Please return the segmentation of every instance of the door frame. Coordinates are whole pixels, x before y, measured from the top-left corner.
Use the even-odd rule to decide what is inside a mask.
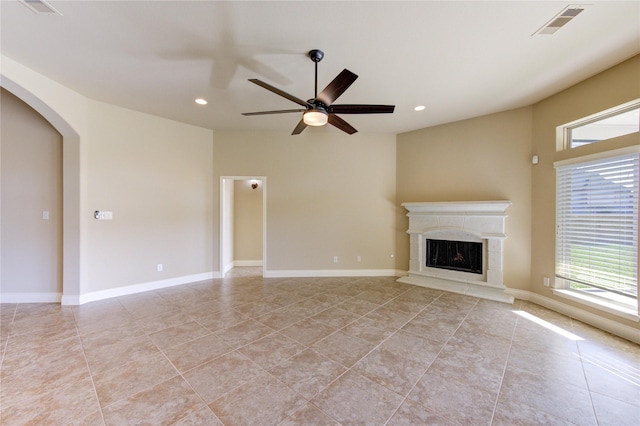
[[[249,175],[245,176],[220,176],[220,203],[219,256],[219,271],[222,279],[227,271],[224,263],[226,246],[225,235],[229,235],[233,242],[233,229],[230,229],[230,232],[225,232],[225,227],[228,222],[227,211],[227,200],[225,186],[225,182],[230,181],[236,181],[257,180],[262,182],[262,273],[263,278],[267,269],[267,212],[266,208],[267,202],[267,177],[258,175]]]

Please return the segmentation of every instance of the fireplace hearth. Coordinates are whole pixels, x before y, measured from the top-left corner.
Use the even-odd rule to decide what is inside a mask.
[[[505,293],[507,289],[503,282],[503,256],[505,233],[506,210],[511,203],[510,201],[439,202],[405,203],[401,204],[409,211],[409,244],[410,254],[408,275],[397,280],[400,282],[453,292],[501,302],[513,303],[514,299],[512,295]]]

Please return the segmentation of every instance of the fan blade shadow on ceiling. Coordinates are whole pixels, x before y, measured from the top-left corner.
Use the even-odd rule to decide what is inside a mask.
[[[201,60],[208,60],[213,62],[209,78],[210,86],[216,89],[227,89],[235,75],[239,67],[243,67],[267,80],[272,81],[280,85],[288,85],[293,82],[282,74],[255,58],[255,56],[269,54],[285,54],[298,55],[298,52],[292,52],[255,46],[233,46],[227,45],[207,49],[191,48],[159,53],[162,58],[170,60],[188,61]]]
[[[271,85],[258,79],[249,79],[249,81],[266,89],[285,98],[302,106],[306,107],[311,106],[309,103],[301,99]]]
[[[235,75],[239,67],[243,67],[251,72],[280,85],[288,85],[293,82],[284,75],[257,59],[258,56],[269,55],[296,55],[300,53],[286,50],[261,46],[251,46],[238,44],[234,31],[234,20],[224,2],[220,3],[216,20],[217,24],[213,25],[215,33],[203,40],[202,36],[189,31],[179,40],[189,40],[182,49],[159,52],[159,56],[165,59],[185,61],[202,60],[209,60],[213,62],[209,79],[211,87],[218,89],[227,89]]]

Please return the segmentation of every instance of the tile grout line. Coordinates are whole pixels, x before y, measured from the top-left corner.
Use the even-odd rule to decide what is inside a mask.
[[[427,305],[426,305],[399,328],[381,341],[371,349],[368,353],[364,355],[350,367],[347,367],[322,354],[319,354],[309,346],[305,347],[320,356],[338,364],[345,368],[345,371],[332,380],[310,399],[306,401],[313,406],[325,415],[339,424],[342,424],[336,419],[316,405],[312,400],[350,371],[351,371],[352,367],[375,350],[386,341],[400,330],[400,328],[413,319],[428,306],[434,301],[432,301]],[[337,329],[327,336],[313,343],[315,344],[339,332],[358,320],[366,317],[370,313],[380,308],[396,299],[403,294],[409,291],[408,289],[382,304],[378,304],[378,306],[357,317],[357,318],[345,325]],[[356,299],[357,295],[350,297],[348,300]],[[337,307],[337,304],[325,310]],[[362,290],[358,295],[363,293],[368,290]],[[372,380],[364,376],[363,376],[366,380]],[[338,303],[341,304],[345,303],[345,301]],[[312,317],[308,317],[304,319],[311,318]],[[356,374],[360,373],[354,372]]]
[[[208,409],[209,409],[216,419],[223,425],[225,424],[210,407],[200,394],[196,391],[188,380],[184,377],[183,372],[180,371],[168,357],[162,349],[161,349],[154,343],[156,347],[174,369],[181,378],[188,386],[191,390],[198,398],[204,405]],[[148,388],[138,392],[139,393],[147,390],[152,388],[158,384],[151,386]],[[164,381],[171,380],[174,376]],[[185,414],[193,413],[193,411],[190,412]],[[185,417],[184,416],[178,420],[178,421]],[[224,354],[230,353],[229,351]]]
[[[441,296],[442,292],[439,296],[423,307],[402,325],[399,327],[388,336],[383,339],[371,349],[371,350],[361,357],[355,363],[349,367],[342,365],[346,370],[331,381],[317,394],[319,394],[352,370],[353,366],[370,354],[399,331],[399,330],[416,317]],[[386,305],[409,291],[408,289],[390,299],[386,302],[369,311],[343,326],[324,338],[318,341],[319,342],[344,329],[356,321],[365,317],[370,313]],[[404,403],[404,398],[401,403],[387,421],[392,417],[400,406]],[[313,405],[326,415],[332,418],[332,417],[323,411],[321,409],[311,402]],[[387,389],[394,393],[396,392],[384,386]],[[364,376],[363,376],[366,380],[372,380]],[[326,358],[328,358],[321,354],[317,354]],[[355,370],[353,374],[359,374]],[[356,298],[355,296],[350,299]]]
[[[2,368],[2,367],[6,354],[8,346],[9,341],[11,337],[11,331],[7,334],[7,338],[5,343],[4,341],[4,347],[2,351],[2,356],[0,359],[0,373]],[[13,328],[13,323],[14,323],[17,311],[18,305],[16,304],[13,309],[14,309],[10,324],[11,324],[11,328]]]
[[[214,360],[231,353],[236,352],[241,356],[245,358],[255,365],[262,371],[283,385],[290,389],[310,404],[309,400],[271,374],[270,372],[247,356],[240,352],[241,348],[245,347],[265,338],[276,334],[280,334],[305,347],[305,350],[310,348],[306,345],[280,333],[280,330],[274,329],[268,325],[261,322],[257,318],[290,306],[294,304],[302,301],[311,299],[313,297],[305,297],[300,300],[284,305],[268,313],[250,317],[230,326],[214,331],[201,324],[196,318],[192,320],[197,323],[209,331],[211,336],[217,332],[224,330],[245,322],[251,320],[255,321],[263,325],[272,330],[272,332],[264,336],[233,349],[229,345],[229,351],[219,355],[213,359],[202,363],[189,369],[185,373]],[[211,408],[203,398],[193,387],[180,370],[173,364],[164,351],[157,346],[154,341],[154,344],[187,384],[190,388],[221,423],[224,424],[223,422]],[[246,381],[228,390],[215,399],[212,403],[250,382]],[[249,305],[253,303],[260,303],[260,300],[239,305],[235,307]],[[299,352],[281,361],[284,362],[301,352]],[[200,339],[196,338],[182,344],[184,344]],[[286,294],[283,290],[280,294]],[[176,344],[174,347],[181,346]],[[310,318],[306,316],[304,319]]]
[[[356,365],[359,361],[363,359],[374,351],[398,331],[401,327],[395,331],[385,338],[383,339],[368,352],[357,360],[354,364],[349,367],[347,367],[339,363],[337,363],[345,367],[345,371],[337,376],[336,378],[331,381],[320,391],[314,396],[314,398],[322,392],[330,387],[334,383],[351,371],[354,365]],[[360,316],[353,321],[336,330],[328,336],[318,341],[318,342],[325,339],[349,326],[349,325],[358,320],[365,317],[368,314],[376,310],[390,302],[406,292],[405,291],[386,302]],[[403,326],[414,318],[428,306],[427,305],[417,313],[406,322]],[[323,413],[329,417],[333,419],[334,418],[310,401],[310,402]],[[321,354],[317,354],[329,359],[331,359]],[[366,380],[372,380],[364,376],[363,376]],[[354,371],[354,374],[360,374],[358,373]]]
[[[100,403],[100,399],[97,393],[97,389],[93,377],[94,374],[92,370],[89,362],[87,358],[84,343],[81,335],[79,335],[84,357],[88,368],[94,389],[100,408],[103,420],[104,421],[103,409],[107,408],[134,395],[136,395],[151,388],[156,385],[150,386],[126,397],[110,402],[103,407]],[[138,324],[138,320],[134,319],[133,320],[134,325],[143,333],[139,336],[135,336],[119,341],[120,342],[131,340],[143,336],[147,338],[150,343],[154,345],[164,357],[164,354],[153,340],[152,341],[147,332]],[[95,374],[103,374],[119,368],[123,365],[112,367],[102,372],[96,372]],[[116,328],[120,328],[125,326],[119,326],[111,328],[107,328],[103,330],[99,330],[89,333],[89,334],[112,330]],[[131,360],[122,364],[125,365],[130,362],[134,362],[137,360]],[[75,319],[75,313],[74,315],[74,321]],[[76,323],[76,329],[77,327],[77,321]]]
[[[515,337],[518,323],[521,320],[520,317],[516,316],[516,320],[514,324],[509,343],[509,349],[507,353],[507,356],[500,381],[500,386],[499,386],[491,417],[489,424],[492,425],[494,421],[498,405],[499,404],[503,386],[504,384],[504,378],[505,378],[513,345],[514,337]]]
[[[159,383],[153,384],[132,394],[117,400],[115,400],[105,406],[104,408],[107,408],[121,401],[123,401],[133,396],[137,395],[176,377],[180,376],[193,392],[204,404],[220,422],[221,424],[225,425],[211,409],[198,392],[192,387],[190,382],[186,379],[182,373],[167,356],[164,350],[159,347],[150,337],[148,332],[141,327],[138,323],[139,319],[134,319],[133,321],[140,329],[144,335],[155,347],[158,351],[169,363],[174,369],[177,374]],[[101,406],[101,412],[103,420],[106,423],[104,419],[103,408]],[[168,349],[179,346],[181,345],[175,345],[173,346],[166,349]],[[196,338],[184,343],[188,343],[199,338]],[[232,352],[231,349],[229,352],[225,352],[225,354]],[[95,382],[94,384],[94,392],[95,390]],[[113,367],[112,370],[118,367]],[[93,382],[93,376],[92,378],[92,384]],[[96,392],[96,398],[97,396],[97,390]],[[84,345],[83,350],[84,352]],[[86,354],[85,359],[86,361]]]
[[[597,413],[595,409],[595,405],[593,401],[593,397],[590,385],[587,376],[584,363],[585,361],[582,355],[580,346],[576,340],[576,348],[578,353],[578,357],[580,361],[580,365],[587,389],[588,394],[593,416],[597,424],[599,424]],[[570,322],[572,331],[575,331],[574,324],[574,318],[569,317]]]
[[[323,391],[329,387],[333,383],[350,371],[352,367],[347,367],[322,354],[318,353],[312,348],[304,343],[280,333],[280,331],[293,325],[298,322],[308,319],[312,319],[312,317],[327,310],[335,308],[339,305],[345,303],[345,301],[341,301],[311,316],[304,317],[304,318],[280,329],[269,335],[272,335],[278,333],[302,345],[305,349],[295,354],[288,357],[277,365],[280,365],[292,358],[298,355],[306,350],[310,350],[319,356],[328,360],[334,362],[343,367],[345,367],[345,371],[332,380],[310,399],[307,398],[276,377],[267,370],[255,362],[251,359],[247,357],[251,362],[259,367],[271,377],[294,392],[329,418],[340,424],[340,422],[324,411],[322,409],[312,402],[312,399],[319,395]],[[333,335],[347,327],[354,322],[364,317],[368,314],[385,305],[408,291],[408,289],[384,303],[379,305],[345,325],[333,331],[332,333],[313,343],[314,344],[323,340]],[[398,329],[379,343],[370,351],[362,357],[360,359],[365,357],[398,331]],[[223,394],[220,398],[238,388],[245,385],[248,381]],[[410,321],[416,316],[425,309],[429,305],[425,305],[422,309],[406,322]],[[256,341],[254,341],[233,350],[236,351],[253,343]],[[347,298],[347,300],[355,299],[358,295]],[[269,336],[265,336],[257,340],[260,340]],[[364,293],[365,289],[357,294]],[[312,296],[308,299],[314,298]],[[240,351],[239,353],[244,356]],[[433,301],[429,303],[430,305]]]
[[[78,339],[79,339],[85,364],[92,384],[94,395],[96,399],[100,413],[101,418],[104,425],[106,425],[106,421],[104,415],[103,408],[100,402],[100,399],[97,393],[97,390],[93,376],[93,373],[89,364],[86,354],[84,343],[79,331],[78,324],[75,311],[71,311],[73,316],[74,322],[75,327]]]
[[[385,423],[386,426],[389,421],[393,418],[400,408],[407,400],[409,396],[413,391],[419,382],[424,378],[432,364],[437,360],[443,350],[451,339],[455,334],[465,320],[466,320],[470,313],[477,304],[479,300],[478,298],[473,305],[473,306],[465,316],[458,326],[447,340],[442,346],[432,361],[417,381],[413,385],[411,388],[403,398],[400,404],[396,409],[393,414],[389,417]],[[448,416],[445,416],[439,413],[435,412],[431,409],[420,404],[419,405],[423,407],[428,411],[440,417],[443,417],[449,420]],[[425,306],[425,309],[442,296],[442,292],[437,298],[432,301],[429,305]]]

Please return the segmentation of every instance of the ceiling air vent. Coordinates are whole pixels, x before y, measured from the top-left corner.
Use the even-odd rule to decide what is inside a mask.
[[[534,33],[533,35],[548,35],[553,34],[583,11],[585,8],[582,6],[571,5],[566,8],[554,17]]]
[[[38,14],[54,14],[63,15],[59,11],[45,1],[43,0],[18,0],[23,4],[35,13]]]

